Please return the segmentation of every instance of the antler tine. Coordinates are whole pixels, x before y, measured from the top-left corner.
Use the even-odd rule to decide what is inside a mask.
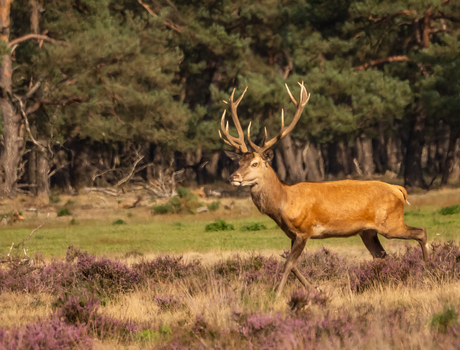
[[[236,102],[233,101],[235,89],[233,91],[229,100],[230,105],[232,114],[232,118],[238,133],[238,137],[234,137],[229,134],[228,120],[225,126],[225,117],[226,111],[224,110],[221,120],[221,127],[222,133],[227,137],[227,141],[221,137],[226,143],[236,148],[244,153],[248,152],[247,148],[244,141],[244,134],[240,123],[237,114],[237,108],[244,95],[248,88],[247,86],[246,88],[240,97]],[[223,102],[227,103],[226,101]]]
[[[299,119],[305,107],[309,100],[310,96],[307,92],[305,87],[303,82],[298,84],[301,86],[300,99],[298,103],[291,93],[286,83],[285,85],[288,93],[290,97],[292,102],[296,107],[296,111],[293,119],[291,123],[288,127],[284,127],[284,111],[282,108],[281,115],[281,129],[278,135],[276,136],[259,148],[258,152],[261,153],[272,146],[278,141],[284,137],[293,130]]]
[[[260,147],[253,143],[251,139],[250,132],[252,122],[250,122],[248,127],[248,131],[247,135],[248,141],[250,145],[253,150],[259,153],[261,153],[263,152],[262,148],[263,148],[263,144],[266,142],[264,141],[263,140],[262,147]]]

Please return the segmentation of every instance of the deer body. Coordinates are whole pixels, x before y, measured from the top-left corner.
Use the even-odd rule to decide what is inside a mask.
[[[249,152],[245,146],[241,127],[236,114],[236,108],[242,97],[233,103],[233,93],[230,101],[232,116],[239,133],[239,139],[228,134],[228,125],[224,128],[224,113],[221,124],[222,130],[227,137],[224,141],[240,150],[244,154],[226,153],[233,159],[239,161],[239,169],[229,177],[234,186],[250,186],[252,200],[262,214],[266,214],[273,219],[291,240],[291,251],[286,262],[282,279],[276,293],[280,295],[290,271],[306,286],[307,282],[297,269],[296,263],[308,240],[335,237],[348,237],[359,234],[367,248],[374,258],[382,258],[387,255],[380,243],[377,234],[382,235],[387,238],[414,239],[421,245],[424,261],[428,256],[428,246],[425,228],[408,227],[404,222],[404,204],[408,194],[403,187],[378,181],[362,181],[348,180],[318,183],[303,182],[293,185],[288,185],[281,182],[269,163],[274,154],[268,148],[292,130],[308,100],[309,96],[302,85],[300,102],[298,104],[288,90],[290,96],[297,109],[294,120],[289,127],[284,128],[284,119],[282,123],[282,130],[278,136],[259,147],[250,141],[250,130],[248,130],[248,141],[255,152]]]

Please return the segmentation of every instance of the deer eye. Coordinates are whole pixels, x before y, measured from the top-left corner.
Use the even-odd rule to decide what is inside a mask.
[[[252,167],[257,167],[258,165],[258,163],[256,162],[252,164]]]

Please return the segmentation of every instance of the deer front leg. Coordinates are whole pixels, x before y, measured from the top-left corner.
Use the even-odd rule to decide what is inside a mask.
[[[278,298],[281,294],[290,272],[293,271],[296,276],[305,287],[307,286],[307,280],[301,275],[296,266],[297,261],[305,246],[308,239],[303,237],[296,236],[295,240],[292,240],[291,252],[290,253],[285,264],[283,275],[277,291],[277,296]]]

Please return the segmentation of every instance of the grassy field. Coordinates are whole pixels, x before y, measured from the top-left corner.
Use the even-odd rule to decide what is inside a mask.
[[[252,203],[244,199],[242,208],[246,209],[242,215],[241,208],[230,211],[223,209],[211,213],[192,215],[169,214],[152,216],[147,208],[124,210],[107,209],[98,211],[99,219],[85,217],[77,208],[71,209],[77,215],[48,219],[39,219],[33,216],[18,224],[0,227],[0,246],[4,254],[8,250],[12,243],[19,244],[38,224],[45,223],[32,237],[27,243],[29,253],[41,252],[46,257],[63,256],[70,243],[94,254],[122,257],[131,252],[146,254],[168,253],[181,254],[193,252],[203,253],[225,251],[271,251],[276,250],[281,251],[290,248],[290,241],[271,219],[259,213]],[[449,215],[441,215],[440,210],[450,195],[438,195],[438,201],[442,205],[426,205],[425,195],[416,196],[413,201],[423,203],[406,206],[405,220],[409,226],[426,226],[430,242],[456,240],[460,235],[460,213]],[[322,246],[334,248],[356,247],[360,252],[363,245],[360,238],[356,236],[345,239],[309,240],[307,249],[317,249]],[[206,232],[205,227],[217,218],[224,219],[235,228],[230,231]],[[263,225],[267,228],[259,231],[242,231],[242,228],[255,223]],[[398,244],[396,240],[388,241],[382,237],[382,244],[390,249]],[[124,220],[124,224],[113,224],[118,219]]]

